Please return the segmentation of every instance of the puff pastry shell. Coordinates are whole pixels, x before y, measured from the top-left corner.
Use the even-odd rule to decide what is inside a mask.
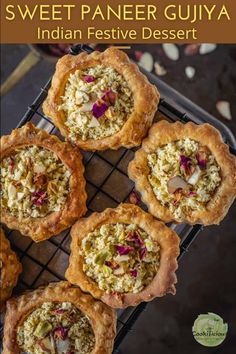
[[[95,300],[89,295],[82,293],[80,289],[73,286],[66,282],[60,282],[58,283],[51,283],[45,288],[40,288],[31,292],[28,292],[17,298],[13,298],[8,301],[5,321],[3,345],[3,354],[20,354],[20,349],[17,344],[16,337],[16,331],[18,324],[22,323],[27,316],[44,302],[70,302],[80,310],[84,314],[88,316],[95,335],[95,347],[91,354],[111,354],[112,352],[114,337],[115,337],[116,317],[115,312],[100,301]]]
[[[159,100],[159,94],[155,86],[150,84],[145,76],[139,70],[136,64],[131,63],[127,55],[113,46],[102,52],[94,51],[91,55],[84,52],[76,56],[66,55],[59,60],[56,67],[56,71],[53,77],[51,87],[49,91],[48,96],[44,103],[43,108],[44,113],[51,118],[64,137],[68,138],[69,132],[67,126],[65,125],[66,117],[63,111],[59,109],[61,101],[69,75],[79,69],[83,70],[90,67],[102,64],[114,68],[118,73],[122,75],[127,82],[133,94],[134,100],[134,109],[123,126],[120,131],[111,136],[106,137],[99,139],[89,139],[84,141],[78,138],[75,144],[85,150],[95,150],[116,149],[122,146],[129,148],[140,145],[142,140],[151,124],[155,114]]]
[[[1,288],[0,291],[0,309],[2,308],[5,302],[11,295],[13,288],[16,286],[19,275],[22,271],[22,266],[18,259],[16,255],[11,249],[9,242],[5,236],[1,227],[0,230],[0,259],[2,266],[0,272],[1,272],[0,279]]]
[[[173,123],[169,123],[164,120],[153,125],[150,130],[147,138],[143,140],[142,147],[135,154],[134,160],[130,162],[128,169],[129,176],[135,183],[136,189],[141,193],[141,197],[143,201],[148,207],[150,213],[166,222],[174,221],[192,224],[200,224],[207,225],[220,223],[227,213],[229,208],[233,202],[236,194],[236,158],[229,151],[229,147],[225,144],[219,131],[212,126],[208,124],[197,125],[191,122],[184,124],[179,122]],[[163,206],[157,199],[149,182],[148,177],[150,170],[147,161],[147,155],[156,151],[157,148],[174,141],[185,138],[189,138],[194,140],[207,147],[215,158],[217,163],[220,168],[220,172],[221,182],[210,200],[206,205],[204,210],[195,210],[189,215],[177,221],[174,216],[167,207]]]
[[[82,290],[90,293],[96,298],[100,299],[113,308],[124,308],[128,306],[134,306],[143,301],[150,301],[156,297],[160,297],[168,293],[175,294],[175,284],[177,281],[175,273],[177,266],[177,257],[179,253],[179,239],[175,232],[167,227],[161,222],[156,220],[149,214],[145,212],[140,208],[131,204],[121,204],[115,209],[108,208],[101,213],[93,213],[90,217],[79,220],[73,227],[71,233],[72,238],[71,249],[71,253],[69,267],[66,272],[66,278],[72,283],[80,286]],[[83,258],[78,252],[81,246],[82,240],[87,234],[103,224],[117,223],[136,224],[146,232],[150,236],[158,242],[160,246],[160,263],[158,271],[151,283],[138,293],[107,293],[101,290],[95,282],[84,273],[83,268]]]
[[[20,220],[2,208],[1,221],[6,224],[9,228],[19,230],[23,235],[30,236],[35,242],[39,242],[59,233],[70,226],[80,217],[86,213],[86,200],[87,196],[85,190],[85,180],[83,176],[84,168],[82,162],[82,158],[78,148],[72,146],[68,143],[61,142],[56,136],[50,135],[45,131],[37,128],[31,123],[28,123],[21,128],[13,130],[11,135],[1,137],[1,159],[10,155],[14,152],[16,148],[21,148],[34,145],[50,150],[56,154],[69,170],[71,174],[69,182],[70,190],[64,207],[59,211],[52,212],[44,217],[39,218],[25,217]]]

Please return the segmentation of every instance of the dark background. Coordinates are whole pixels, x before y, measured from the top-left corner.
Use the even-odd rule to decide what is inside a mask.
[[[144,353],[151,354],[203,354],[219,353],[230,354],[236,352],[236,309],[235,305],[236,291],[236,205],[234,205],[220,226],[206,227],[196,240],[179,264],[177,291],[176,296],[167,295],[150,303],[135,325],[133,331],[127,336],[122,345],[120,352],[124,354]],[[236,45],[218,45],[215,51],[203,56],[198,54],[189,57],[184,55],[184,46],[179,46],[180,52],[180,59],[176,62],[171,60],[166,57],[160,45],[136,45],[126,52],[135,60],[135,50],[152,53],[155,61],[159,61],[165,66],[167,73],[162,79],[222,121],[236,134],[236,122],[234,118],[236,111]],[[42,59],[35,67],[31,69],[13,89],[2,97],[1,113],[2,129],[2,134],[7,134],[16,126],[27,107],[33,100],[54,70],[54,63]],[[226,339],[220,346],[213,348],[205,348],[195,341],[192,334],[192,325],[198,314],[213,312],[218,314],[228,323],[229,329]],[[27,45],[1,45],[1,80],[4,81],[21,60],[30,51]],[[218,100],[226,100],[230,102],[233,120],[229,121],[222,118],[215,107]],[[189,65],[195,67],[196,71],[195,77],[191,80],[186,77],[184,68]]]

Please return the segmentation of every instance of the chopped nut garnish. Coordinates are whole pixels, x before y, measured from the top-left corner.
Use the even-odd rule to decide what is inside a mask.
[[[150,168],[150,173],[148,177],[156,197],[162,205],[168,206],[171,213],[173,213],[176,219],[181,218],[196,210],[204,210],[206,204],[211,198],[221,181],[220,173],[220,169],[214,157],[206,146],[201,146],[200,143],[192,139],[187,138],[181,140],[175,141],[167,144],[159,148],[153,153],[148,155],[148,164]]]
[[[2,188],[1,197],[1,206],[11,214],[20,218],[29,216],[34,217],[42,217],[52,212],[60,210],[65,204],[69,190],[69,181],[70,173],[65,166],[53,152],[37,146],[31,146],[17,150],[13,157],[6,157],[1,162],[1,184]],[[14,171],[11,163],[14,158]]]
[[[17,327],[17,342],[22,351],[28,354],[36,354],[55,353],[68,354],[72,353],[89,354],[93,351],[95,344],[95,338],[93,330],[86,316],[77,308],[69,302],[64,302],[60,303],[56,302],[44,302],[41,306],[37,308]]]
[[[84,259],[83,271],[97,283],[99,288],[109,293],[117,292],[124,293],[130,292],[135,293],[139,292],[152,281],[157,272],[159,267],[160,247],[152,238],[148,236],[146,232],[133,223],[129,225],[120,223],[114,224],[105,224],[91,232],[83,239],[81,253]]]
[[[70,133],[70,139],[75,141],[77,137],[83,140],[92,139],[98,139],[112,135],[118,132],[122,127],[128,118],[133,109],[134,102],[132,93],[126,81],[116,70],[111,67],[107,67],[103,65],[99,65],[85,70],[78,70],[71,74],[66,85],[65,91],[62,97],[62,104],[59,108],[65,112],[67,118],[66,123]],[[94,123],[94,118],[98,120],[98,124]]]

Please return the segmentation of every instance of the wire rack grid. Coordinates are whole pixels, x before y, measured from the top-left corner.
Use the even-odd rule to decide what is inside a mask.
[[[108,207],[116,207],[119,203],[129,201],[129,197],[134,188],[133,182],[127,177],[127,167],[129,162],[134,156],[134,149],[129,150],[122,148],[117,151],[91,152],[82,151],[84,162],[87,186],[86,186],[88,197],[87,203],[88,215],[95,211],[101,211]],[[66,230],[59,235],[51,238],[49,240],[36,244],[27,237],[22,237],[17,231],[11,230],[6,230],[7,235],[12,245],[12,248],[17,252],[24,269],[14,293],[17,294],[23,291],[34,288],[52,281],[56,281],[63,280],[65,271],[67,267],[70,251],[70,230]],[[42,88],[39,94],[34,101],[28,108],[18,126],[19,127],[30,121],[38,127],[45,130],[51,134],[55,134],[62,139],[61,135],[50,119],[43,114],[41,107],[46,96],[51,83],[50,79],[47,84]],[[136,307],[123,310],[118,310],[117,331],[114,348],[114,352],[118,352],[119,345],[133,326],[136,320],[146,307],[145,302]],[[181,258],[203,227],[199,225],[192,226],[171,224],[169,226],[177,232],[181,239],[179,259]],[[185,123],[191,120],[187,114],[179,110],[164,99],[161,99],[158,109],[156,119],[164,118],[172,122],[179,120]],[[78,54],[80,50],[92,51],[92,49],[86,46],[77,46],[70,54]],[[3,324],[1,324],[1,331],[3,328]],[[142,203],[141,207],[146,208]]]

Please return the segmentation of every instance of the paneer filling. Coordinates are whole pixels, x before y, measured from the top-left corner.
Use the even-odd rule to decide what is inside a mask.
[[[149,181],[158,200],[162,205],[167,207],[177,220],[189,215],[195,211],[205,210],[207,204],[210,200],[221,182],[220,169],[213,155],[207,147],[192,139],[187,138],[181,140],[175,141],[167,144],[159,148],[153,153],[149,154],[147,158],[150,169],[150,173],[148,177]]]
[[[105,224],[91,232],[83,239],[80,253],[84,259],[83,270],[87,276],[93,279],[98,285],[98,287],[108,293],[116,292],[121,293],[138,293],[145,287],[150,284],[158,271],[160,258],[160,247],[158,243],[148,235],[145,231],[134,224],[129,224],[117,223],[115,224]]]
[[[62,103],[59,109],[64,111],[66,118],[65,124],[68,127],[70,139],[75,142],[77,138],[84,140],[93,139],[99,139],[113,135],[121,129],[131,113],[134,105],[133,96],[128,84],[123,77],[113,68],[102,65],[98,65],[84,70],[77,70],[69,76],[65,89],[64,95],[61,97]]]
[[[53,152],[38,146],[30,146],[26,148],[16,150],[15,153],[8,157],[5,157],[1,162],[1,207],[8,212],[20,219],[26,217],[43,217],[52,212],[58,211],[62,209],[66,201],[69,190],[69,184],[70,172],[62,162]]]
[[[95,345],[95,335],[87,317],[76,307],[72,303],[68,302],[57,303],[53,302],[45,302],[28,316],[17,328],[17,342],[23,353],[32,354],[43,354],[47,353],[54,354],[87,354],[91,353]]]

